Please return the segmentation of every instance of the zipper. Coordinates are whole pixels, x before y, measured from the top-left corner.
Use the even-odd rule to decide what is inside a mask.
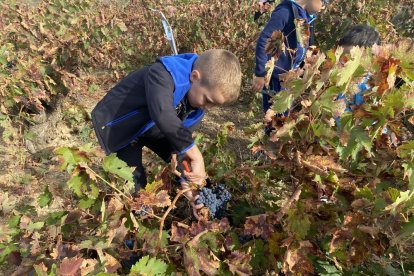
[[[102,125],[101,129],[105,129],[108,125],[108,127],[113,126],[133,116],[138,114],[139,112],[139,110],[134,110],[122,116],[111,121],[107,123],[103,126]]]

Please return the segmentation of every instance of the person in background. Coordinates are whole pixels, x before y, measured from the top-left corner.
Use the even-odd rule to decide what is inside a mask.
[[[343,47],[345,53],[349,53],[353,47],[360,47],[369,48],[375,45],[380,45],[381,42],[379,33],[372,27],[368,25],[364,24],[359,24],[353,26],[346,31],[342,37],[338,40],[338,46]],[[363,95],[369,88],[368,82],[370,78],[369,72],[362,80],[358,85],[358,92],[352,95],[352,96],[349,100],[344,94],[340,93],[336,99],[338,100],[344,99],[346,106],[345,112],[346,111],[352,112],[354,106],[363,104],[365,101]],[[335,118],[338,127],[340,124],[340,117]]]
[[[279,78],[279,74],[284,73],[292,69],[298,68],[304,60],[306,50],[311,44],[313,29],[312,24],[316,18],[316,14],[320,12],[328,2],[327,0],[283,0],[272,12],[270,19],[259,36],[256,47],[256,58],[255,75],[253,82],[252,89],[258,92],[262,91],[263,99],[263,110],[265,113],[269,109],[271,96],[263,90],[265,83],[265,77],[267,73],[265,67],[266,63],[270,60],[270,56],[266,53],[265,48],[267,41],[275,31],[281,31],[285,37],[285,50],[279,57],[276,62],[269,85],[270,91],[276,93],[281,90],[281,86]]]

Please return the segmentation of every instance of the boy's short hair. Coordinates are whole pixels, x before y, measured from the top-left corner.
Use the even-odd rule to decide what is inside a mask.
[[[380,38],[379,33],[372,27],[364,24],[360,24],[354,26],[347,30],[338,43],[339,46],[352,46],[367,47],[371,47],[375,44],[380,45]]]
[[[221,91],[227,104],[235,102],[239,96],[240,92],[242,73],[238,57],[228,50],[220,49],[212,49],[206,51],[199,55],[198,59],[195,62],[193,69],[195,70],[199,70],[201,74],[201,85],[209,89],[217,89]]]

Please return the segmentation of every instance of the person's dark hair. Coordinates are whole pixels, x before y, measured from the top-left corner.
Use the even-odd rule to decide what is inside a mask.
[[[338,43],[339,46],[352,46],[367,47],[371,47],[375,44],[379,45],[381,41],[380,42],[380,37],[378,32],[372,27],[364,24],[360,24],[354,26],[347,30]]]

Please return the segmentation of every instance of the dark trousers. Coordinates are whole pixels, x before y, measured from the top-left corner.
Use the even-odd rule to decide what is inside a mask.
[[[161,133],[157,127],[153,127],[135,141],[131,142],[128,146],[121,149],[117,152],[117,157],[129,164],[127,166],[136,167],[133,173],[135,186],[135,193],[142,189],[146,187],[147,181],[145,170],[142,163],[142,149],[144,146],[150,149],[155,153],[167,163],[169,163],[171,159],[171,155],[173,151],[171,146],[167,138]],[[198,128],[201,122],[198,122],[193,126],[188,129],[192,132]]]
[[[136,167],[133,173],[135,186],[135,192],[145,187],[147,183],[146,175],[145,170],[142,163],[142,150],[144,146],[150,149],[166,162],[168,163],[170,162],[172,150],[169,142],[162,134],[158,134],[149,133],[143,137],[139,137],[139,138],[117,152],[117,157],[124,161],[130,166]]]

